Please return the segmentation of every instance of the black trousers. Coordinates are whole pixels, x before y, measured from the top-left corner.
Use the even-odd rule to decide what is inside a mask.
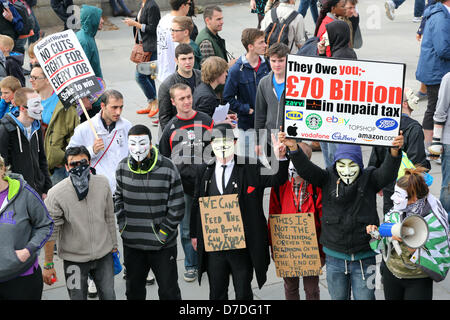
[[[434,126],[434,124],[433,117],[436,109],[436,105],[438,100],[438,96],[440,85],[441,84],[436,84],[438,85],[426,85],[428,98],[427,107],[426,111],[425,111],[422,125],[424,130],[433,130]]]
[[[209,300],[228,300],[228,294],[229,278],[231,274],[236,297],[236,300],[253,300],[253,293],[251,287],[251,283],[253,276],[253,268],[249,254],[247,249],[235,249],[237,250],[232,250],[212,252],[207,252],[207,271],[209,282],[210,291]]]
[[[382,279],[384,290],[385,300],[432,300],[433,290],[433,281],[430,277],[425,278],[413,279],[400,279],[394,276],[386,266],[384,263],[381,265],[382,271]]]
[[[158,287],[159,300],[181,300],[181,293],[178,284],[178,277],[176,260],[177,258],[177,247],[164,248],[158,251],[141,250],[128,247],[123,245],[124,257],[124,264],[127,270],[126,291],[127,300],[146,300],[146,279],[150,269],[153,271]]]
[[[42,271],[39,265],[33,274],[27,276],[17,277],[11,280],[4,282],[0,282],[0,300],[41,300],[43,288],[43,284]]]

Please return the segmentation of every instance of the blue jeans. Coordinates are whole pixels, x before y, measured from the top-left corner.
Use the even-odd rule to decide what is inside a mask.
[[[336,258],[326,254],[326,273],[328,290],[332,300],[350,300],[352,291],[354,300],[375,300],[375,286],[369,290],[367,283],[372,283],[376,270],[376,261],[375,256],[361,260],[353,261],[348,261]]]
[[[123,0],[109,0],[111,1],[109,1],[114,13],[118,13],[121,11],[123,11],[125,14],[129,14],[130,12],[130,11],[127,7]],[[117,3],[115,2],[117,1]]]
[[[327,168],[333,165],[334,163],[334,157],[337,147],[338,144],[334,143],[319,142],[322,150],[322,152],[325,164],[325,168]]]
[[[301,0],[299,5],[298,12],[304,17],[305,17],[309,6],[310,10],[310,11],[315,24],[317,22],[318,16],[317,0]]]
[[[415,0],[414,11],[414,17],[422,17],[424,11],[425,5],[425,0]],[[393,0],[393,1],[395,5],[395,9],[396,9],[402,4],[406,1],[404,0]]]
[[[191,208],[193,201],[193,197],[187,194],[184,194],[185,206],[185,214],[181,223],[180,226],[181,241],[183,249],[185,256],[185,270],[197,269],[197,254],[193,247],[191,242],[190,231],[190,222]]]
[[[249,129],[245,131],[241,129],[239,129],[239,137],[237,143],[237,153],[239,156],[251,158],[256,158],[255,149],[256,140],[255,136],[256,134],[254,129]]]
[[[53,173],[51,176],[52,186],[54,186],[61,181],[67,177],[68,177],[68,174],[65,167],[64,166],[60,168],[55,168]]]
[[[136,81],[144,93],[146,97],[148,102],[150,102],[156,99],[156,86],[154,80],[152,80],[150,76],[142,74],[136,71],[135,76]],[[150,61],[153,61],[157,59],[157,53],[153,51],[151,56]]]
[[[444,144],[444,151],[441,156],[442,160],[441,171],[442,169],[442,180],[440,196],[440,201],[444,209],[449,213],[450,213],[450,144]],[[450,217],[449,220],[450,222]]]
[[[98,291],[100,301],[101,300],[116,300],[114,288],[114,268],[112,254],[108,253],[103,257],[99,259],[83,263],[64,260],[64,270],[67,289],[71,300],[87,300],[88,281],[88,274],[92,275],[95,284]]]

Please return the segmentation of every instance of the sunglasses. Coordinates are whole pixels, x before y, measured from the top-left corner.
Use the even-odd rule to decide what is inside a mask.
[[[78,161],[73,161],[69,163],[69,166],[72,167],[77,167],[81,165],[88,165],[88,161],[87,159],[83,159]]]

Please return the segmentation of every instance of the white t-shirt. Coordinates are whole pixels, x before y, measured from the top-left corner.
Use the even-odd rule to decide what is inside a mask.
[[[158,80],[162,82],[170,75],[176,71],[175,54],[175,49],[178,43],[173,42],[170,29],[172,28],[172,21],[175,16],[174,16],[169,13],[162,18],[160,20],[157,27],[157,48],[158,70]]]

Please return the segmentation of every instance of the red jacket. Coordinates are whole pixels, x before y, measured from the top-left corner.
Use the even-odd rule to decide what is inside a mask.
[[[285,184],[281,186],[277,189],[272,187],[271,191],[269,207],[269,215],[274,214],[286,214],[299,213],[296,206],[296,203],[298,195],[294,195],[292,184],[292,180],[288,180]],[[314,212],[314,213],[317,238],[319,241],[321,229],[322,205],[322,190],[316,186],[314,191],[313,185],[305,181],[302,182],[307,184],[306,191],[307,195],[305,200],[301,207],[300,212]],[[322,258],[324,254],[322,250],[322,245],[319,244],[319,252]],[[270,223],[269,226],[269,242],[271,245]]]
[[[325,26],[329,23],[334,21],[336,21],[327,15],[322,21],[320,26],[318,30],[317,37],[319,37],[321,42],[322,39],[323,34],[327,31]],[[326,49],[326,55],[327,57],[331,57],[331,50],[330,46],[327,46]]]

